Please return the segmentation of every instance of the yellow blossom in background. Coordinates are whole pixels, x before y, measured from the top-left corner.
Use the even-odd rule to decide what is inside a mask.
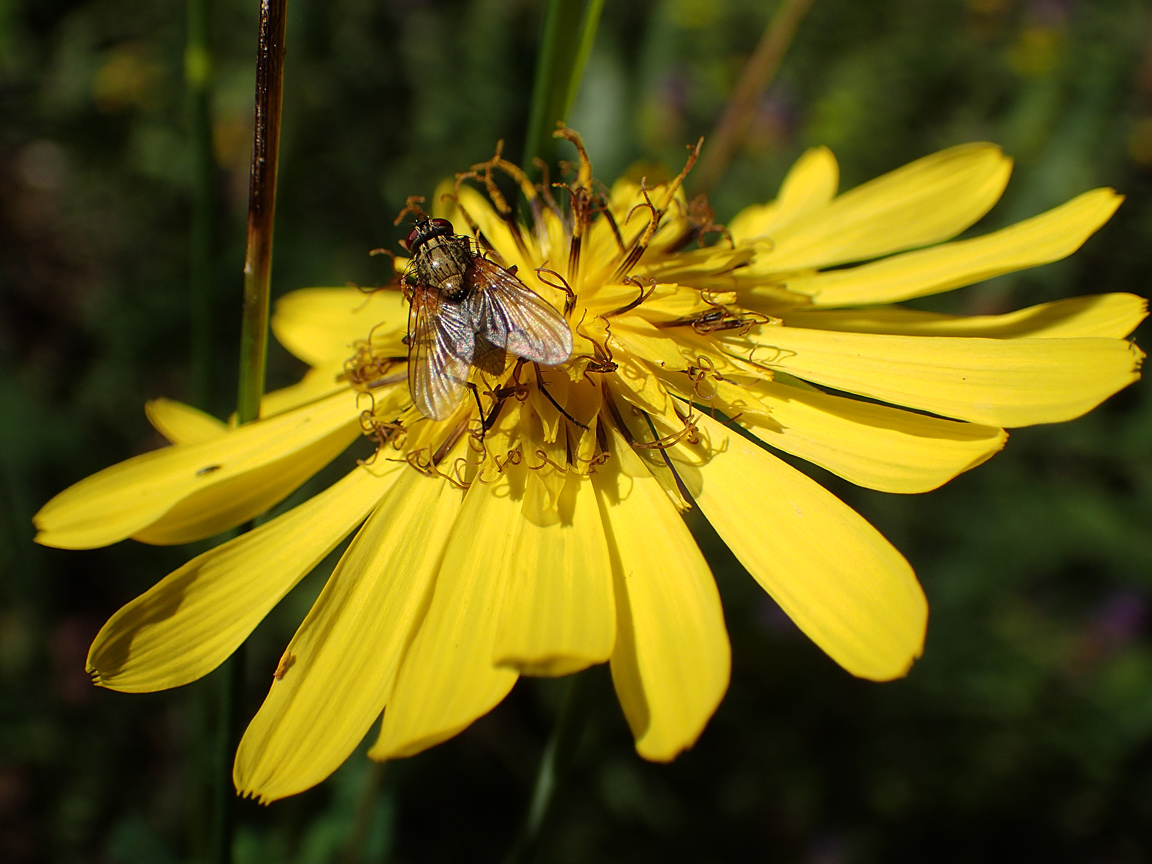
[[[239,745],[234,774],[238,790],[267,801],[305,790],[333,772],[384,714],[370,755],[378,760],[411,755],[456,734],[500,702],[520,675],[561,676],[606,661],[641,756],[668,761],[697,739],[726,690],[731,656],[717,589],[680,513],[696,505],[753,576],[808,636],[851,674],[879,681],[903,676],[922,649],[927,617],[925,598],[906,559],[860,516],[771,451],[793,454],[868,488],[901,493],[926,492],[988,459],[1005,444],[1005,428],[1074,419],[1136,379],[1142,353],[1125,339],[1146,314],[1146,301],[1128,294],[1073,298],[996,316],[952,317],[891,305],[1066,257],[1108,220],[1122,199],[1110,189],[1096,189],[1046,213],[991,234],[947,243],[990,210],[1007,184],[1011,162],[992,144],[945,149],[839,196],[837,163],[828,149],[811,149],[790,171],[775,202],[747,208],[721,230],[703,204],[685,202],[681,180],[626,178],[600,194],[578,137],[565,131],[581,154],[563,206],[498,156],[470,172],[477,185],[447,185],[433,209],[565,314],[576,343],[568,362],[549,368],[508,357],[502,372],[472,371],[476,389],[443,421],[428,420],[411,403],[406,376],[407,305],[400,290],[309,289],[281,299],[273,326],[279,341],[312,367],[300,384],[266,396],[260,420],[236,429],[173,401],[150,402],[149,419],[174,445],[115,465],[57,495],[36,517],[41,544],[88,549],[131,537],[148,543],[182,543],[209,537],[269,509],[364,434],[376,441],[376,454],[329,488],[285,514],[192,560],[111,617],[92,646],[88,667],[97,684],[122,691],[154,691],[194,681],[219,665],[296,583],[350,533],[354,538],[279,662],[268,696]],[[529,221],[517,219],[491,179],[501,170],[518,183],[528,202]]]

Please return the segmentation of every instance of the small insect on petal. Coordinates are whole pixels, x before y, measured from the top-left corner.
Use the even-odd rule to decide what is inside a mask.
[[[274,672],[274,679],[278,681],[283,680],[288,671],[296,663],[296,655],[289,650],[285,649]]]

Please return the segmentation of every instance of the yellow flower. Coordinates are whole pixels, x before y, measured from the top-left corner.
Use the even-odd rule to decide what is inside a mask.
[[[193,681],[221,663],[304,574],[361,525],[279,664],[266,701],[244,735],[234,767],[238,790],[268,801],[320,782],[343,761],[384,712],[372,758],[408,756],[456,734],[500,702],[520,675],[563,675],[606,660],[641,756],[667,761],[695,742],[728,686],[730,648],[714,581],[680,514],[697,506],[749,572],[815,642],[850,673],[877,681],[903,676],[922,649],[927,601],[907,561],[858,514],[761,445],[811,461],[861,486],[898,493],[926,492],[992,456],[1006,442],[1004,428],[1076,418],[1137,378],[1142,353],[1125,339],[1147,312],[1143,299],[1119,294],[1063,300],[1003,315],[962,318],[889,305],[1069,256],[1112,215],[1121,198],[1098,189],[1022,223],[984,236],[944,243],[987,213],[1007,183],[1011,164],[994,145],[974,144],[944,150],[839,196],[836,160],[826,148],[808,151],[790,172],[775,203],[748,208],[720,230],[704,205],[684,201],[680,176],[660,183],[624,179],[600,194],[578,137],[564,130],[581,155],[563,207],[498,156],[469,174],[488,197],[465,183],[447,186],[434,209],[566,315],[575,339],[572,357],[554,368],[507,358],[502,370],[472,370],[475,387],[443,421],[425,419],[413,405],[405,378],[407,305],[400,290],[312,289],[282,299],[273,325],[279,340],[313,367],[299,385],[266,396],[260,421],[234,429],[174,401],[152,402],[148,417],[175,445],[107,469],[55,497],[36,517],[40,543],[85,549],[131,537],[149,543],[183,543],[215,534],[264,512],[365,433],[377,444],[370,459],[313,499],[191,561],[111,617],[92,646],[88,668],[98,684],[123,691],[153,691]],[[502,170],[522,187],[532,220],[516,220],[491,178]]]

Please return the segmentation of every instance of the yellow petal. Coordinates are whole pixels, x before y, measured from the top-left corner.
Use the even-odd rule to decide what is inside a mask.
[[[148,420],[169,442],[176,444],[194,444],[218,438],[227,432],[229,426],[214,417],[189,405],[165,398],[160,398],[146,402],[145,409]]]
[[[562,430],[560,409],[565,409],[571,382],[566,370],[551,370],[546,368],[535,367],[532,374],[539,386],[530,389],[529,402],[542,426],[543,441],[549,444],[555,443]]]
[[[827,272],[803,274],[784,280],[788,289],[810,295],[817,306],[831,306],[894,302],[947,291],[1008,273],[1059,260],[1073,253],[1110,218],[1123,199],[1112,190],[1098,189],[1082,195],[1048,212],[987,235],[902,254],[869,264]]]
[[[545,488],[536,471],[529,471],[519,540],[514,551],[500,615],[493,659],[496,665],[509,666],[521,674],[555,676],[565,675],[609,659],[615,639],[615,616],[611,573],[602,522],[590,479],[570,471],[556,509],[539,504]]]
[[[707,294],[709,302],[705,302],[701,292],[694,286],[690,288],[677,285],[664,284],[643,287],[642,320],[651,323],[662,323],[689,320],[715,308],[712,304],[731,305],[738,303],[737,291],[714,291]],[[588,303],[590,311],[605,313],[612,312],[637,299],[637,289],[630,285],[612,285],[596,296],[599,301],[602,297],[607,301],[599,304],[600,308],[594,308],[592,303]],[[617,289],[631,289],[632,296],[614,296]]]
[[[621,352],[617,354],[614,361],[618,368],[603,375],[609,390],[652,417],[659,418],[663,426],[678,428],[680,424],[677,418],[677,403],[645,363],[641,362],[628,353]]]
[[[771,411],[748,387],[733,381],[716,371],[716,365],[710,363],[714,355],[718,359],[724,355],[715,354],[709,355],[701,354],[697,359],[698,363],[710,365],[693,366],[682,372],[667,373],[662,370],[653,370],[658,379],[671,391],[686,401],[693,402],[708,409],[716,408],[731,417],[739,415],[753,414],[766,417]]]
[[[404,465],[390,469],[399,477],[345,553],[310,612],[290,642],[265,702],[245,733],[235,758],[234,779],[238,791],[267,802],[300,792],[323,780],[347,758],[377,719],[389,698],[403,651],[427,603],[441,553],[461,502],[457,489],[437,478],[428,478]]]
[[[919,160],[849,191],[819,210],[773,232],[774,247],[753,265],[756,271],[779,272],[822,267],[879,257],[897,251],[926,245],[953,237],[985,214],[999,198],[1011,172],[1011,163],[995,145],[977,143],[954,147]]]
[[[395,473],[380,478],[359,467],[330,488],[278,518],[194,558],[114,614],[97,635],[88,655],[88,670],[98,685],[125,692],[150,692],[186,684],[212,671],[242,643],[273,606],[359,523],[387,489]]]
[[[976,338],[897,336],[833,332],[790,327],[763,327],[750,337],[760,344],[751,358],[811,382],[891,403],[990,426],[1011,427],[1068,420],[1080,416],[1137,378],[1142,352],[1130,343],[1116,339],[1090,338],[1057,339],[1025,338],[1008,340]]]
[[[602,466],[594,477],[609,543],[616,596],[617,638],[610,665],[616,692],[642,757],[656,761],[669,761],[696,741],[726,691],[730,670],[730,649],[717,589],[707,565],[678,512],[619,434],[613,430],[612,451],[616,458]]]
[[[805,152],[790,170],[783,183],[777,200],[771,204],[747,207],[726,226],[737,245],[762,238],[770,238],[773,232],[827,206],[835,196],[839,181],[838,163],[832,153],[827,147],[816,147]]]
[[[282,415],[229,430],[227,434],[198,444],[176,445],[141,455],[90,476],[52,498],[34,518],[38,528],[37,543],[64,548],[94,548],[134,536],[145,542],[180,543],[211,536],[243,522],[274,505],[345,448],[360,434],[356,404],[348,393],[343,393]]]
[[[610,332],[610,346],[621,348],[631,356],[639,358],[652,365],[671,370],[683,369],[687,366],[675,339],[663,333],[653,325],[639,316],[630,315],[614,320]]]
[[[657,445],[657,437],[649,420],[650,415],[634,407],[626,401],[618,390],[608,388],[608,400],[606,404],[621,432],[627,437],[637,456],[660,486],[680,513],[687,511],[691,506],[681,493],[680,484]]]
[[[295,384],[266,394],[261,401],[260,414],[261,418],[269,418],[305,405],[339,391],[350,391],[349,382],[343,378],[347,356],[311,369]]]
[[[972,336],[994,338],[1061,338],[1094,337],[1125,338],[1147,316],[1148,300],[1130,294],[1116,293],[1071,298],[1038,305],[999,315],[971,316],[955,316],[894,307],[875,307],[829,311],[790,310],[782,315],[786,325],[813,329],[923,336]]]
[[[403,661],[371,757],[380,760],[412,755],[457,734],[501,701],[519,677],[514,671],[493,664],[502,601],[521,527],[522,478],[514,488],[507,470],[494,483],[474,482],[470,487],[444,553],[430,607]]]
[[[730,248],[724,243],[662,256],[654,255],[651,261],[642,261],[633,272],[637,278],[654,279],[660,283],[685,283],[698,290],[705,289],[724,291],[732,288],[732,272],[748,265],[754,258],[758,250],[755,246],[746,245]]]
[[[846,670],[860,677],[883,681],[904,675],[922,649],[927,619],[927,603],[908,562],[870,524],[817,483],[704,415],[698,419],[707,446],[692,448],[682,444],[669,453],[705,516],[748,571],[805,633]]]
[[[1008,437],[1002,429],[948,420],[772,382],[752,384],[751,388],[771,410],[770,416],[741,415],[738,422],[765,443],[827,469],[856,484],[886,492],[917,493],[933,489],[985,461],[1000,450]]]
[[[294,355],[313,366],[346,359],[354,353],[354,342],[372,337],[373,345],[380,346],[383,352],[405,357],[408,351],[401,341],[407,331],[408,305],[400,291],[391,288],[367,292],[359,288],[308,288],[289,293],[276,302],[272,328],[277,340]]]
[[[500,262],[504,267],[517,267],[519,277],[535,291],[538,286],[533,268],[543,256],[525,256],[518,244],[516,236],[505,220],[479,191],[468,186],[454,187],[451,181],[445,181],[435,190],[434,197],[433,215],[450,220],[459,234],[471,234],[470,226],[461,212],[461,207],[466,210],[482,236],[499,252]],[[553,287],[544,288],[542,296],[553,300]],[[524,231],[521,236],[528,242],[532,241],[531,232]],[[567,248],[562,253],[567,256]]]
[[[508,222],[489,202],[487,198],[474,188],[458,186],[449,179],[439,185],[434,194],[433,215],[450,220],[458,233],[471,235],[472,231],[460,209],[465,209],[475,223],[480,234],[497,252],[497,262],[507,268],[517,268],[517,277],[532,290],[558,309],[562,308],[565,300],[564,292],[556,287],[554,276],[547,281],[541,280],[535,268],[542,262],[552,261],[551,267],[558,266],[556,262],[566,260],[569,252],[567,238],[560,248],[551,247],[548,234],[521,229],[518,234],[513,232]],[[583,277],[568,275],[575,287],[580,288]],[[549,213],[544,221],[551,222],[554,215]]]

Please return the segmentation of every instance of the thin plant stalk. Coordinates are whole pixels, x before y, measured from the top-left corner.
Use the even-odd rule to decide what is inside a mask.
[[[249,210],[243,292],[243,310],[237,408],[237,420],[240,424],[257,420],[264,391],[276,184],[280,134],[287,0],[261,0],[256,78],[254,135],[250,176]],[[221,732],[217,750],[217,773],[219,788],[214,856],[215,864],[231,864],[235,818],[231,757],[239,737],[239,711],[245,661],[243,644],[224,665],[220,675]]]
[[[377,802],[388,763],[371,761],[357,802],[353,826],[350,832],[340,859],[341,864],[360,864],[364,855],[364,848],[371,830]]]
[[[201,409],[210,410],[213,347],[212,292],[215,257],[213,241],[214,185],[215,166],[212,149],[212,102],[213,66],[210,42],[211,22],[210,0],[188,0],[184,70],[193,176],[189,240],[189,273],[188,296],[190,320],[189,401]],[[217,766],[211,764],[196,786],[199,800],[204,781],[211,797],[192,821],[196,847],[203,852],[216,840],[216,834],[223,835],[222,817],[219,812],[221,796],[216,789]],[[210,715],[216,704],[214,691],[196,688],[196,695],[201,704],[195,714],[199,734],[211,739]],[[210,827],[205,844],[204,824]]]
[[[558,792],[563,786],[570,772],[585,726],[588,705],[591,695],[592,669],[569,676],[560,712],[550,738],[542,755],[535,784],[523,825],[505,860],[505,864],[530,864],[537,854]]]
[[[189,126],[193,166],[193,192],[189,250],[190,255],[189,288],[191,321],[190,382],[189,390],[191,403],[203,409],[209,409],[213,350],[212,291],[215,258],[213,240],[214,183],[215,165],[212,148],[212,101],[213,67],[210,43],[210,16],[209,0],[188,0],[187,34],[184,61],[185,84],[188,97]]]
[[[216,673],[218,688],[217,700],[218,712],[217,721],[219,733],[212,762],[213,773],[216,779],[214,786],[213,823],[210,860],[215,864],[228,864],[232,862],[236,819],[235,794],[232,779],[233,754],[238,740],[239,722],[239,709],[243,687],[243,670],[245,663],[245,649],[242,644]]]
[[[773,81],[802,21],[814,0],[783,0],[768,25],[754,53],[746,65],[717,127],[708,139],[700,162],[692,176],[693,191],[705,192],[712,188],[724,173],[732,156],[743,142],[756,112],[759,99]]]
[[[274,213],[283,83],[283,66],[287,0],[261,0],[258,55],[257,62],[254,136],[250,178],[249,210],[244,275],[244,293],[237,417],[239,424],[259,418],[259,407],[264,389],[268,330],[269,290],[272,258]]]
[[[525,171],[533,172],[533,159],[538,157],[551,162],[555,144],[552,134],[557,123],[566,119],[577,94],[587,60],[590,54],[599,22],[604,0],[549,0],[545,9],[527,133],[522,162]]]

